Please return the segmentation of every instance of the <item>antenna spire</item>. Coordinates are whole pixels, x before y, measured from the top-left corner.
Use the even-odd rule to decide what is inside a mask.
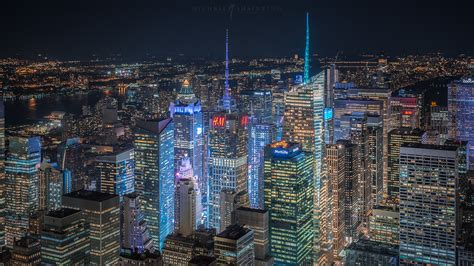
[[[229,78],[229,36],[228,38],[229,32],[227,28],[226,30],[226,48],[225,69],[225,85],[224,94],[222,100],[222,105],[223,109],[229,112],[230,112],[233,107],[234,107],[235,103],[231,97],[230,95]]]
[[[304,67],[304,77],[303,81],[305,85],[306,84],[309,82],[309,59],[310,61],[309,54],[309,14],[307,11],[306,16],[306,44],[305,48]]]
[[[228,40],[228,29],[226,29],[226,46],[225,65],[225,84],[224,99],[229,99],[230,95],[229,88],[229,56],[228,54],[229,50],[228,45],[229,47]]]

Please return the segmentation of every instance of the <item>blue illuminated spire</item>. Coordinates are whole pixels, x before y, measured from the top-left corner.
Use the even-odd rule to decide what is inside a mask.
[[[222,106],[225,111],[231,111],[231,109],[234,105],[233,100],[230,95],[229,78],[229,50],[228,33],[228,29],[226,29],[226,48],[225,69],[225,85],[224,94],[222,100]]]
[[[228,98],[230,97],[229,90],[229,68],[228,63],[229,65],[228,47],[228,29],[226,29],[226,50],[225,67],[225,85],[224,98]]]
[[[309,81],[309,59],[309,13],[306,13],[306,44],[305,48],[304,67],[304,81],[303,79],[304,84],[307,84]]]

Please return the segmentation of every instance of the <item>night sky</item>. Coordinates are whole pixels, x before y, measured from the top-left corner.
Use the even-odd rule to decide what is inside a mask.
[[[311,29],[311,51],[322,56],[333,56],[339,51],[349,54],[385,52],[390,55],[420,54],[434,52],[442,52],[449,55],[464,53],[472,55],[474,44],[474,0],[396,0],[391,1],[361,0],[306,1],[300,0],[189,0],[151,1],[129,0],[31,1],[12,0],[2,4],[0,19],[1,34],[0,43],[0,57],[11,57],[30,58],[40,53],[51,58],[62,59],[88,59],[92,54],[107,56],[118,53],[129,59],[138,60],[150,55],[171,56],[182,54],[192,57],[221,57],[224,50],[225,28],[230,27],[232,56],[239,57],[289,56],[295,53],[302,54],[304,49],[305,12],[310,11]]]

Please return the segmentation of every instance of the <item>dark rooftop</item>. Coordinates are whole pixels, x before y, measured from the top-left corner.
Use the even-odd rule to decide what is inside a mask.
[[[424,134],[426,132],[418,128],[412,129],[414,128],[404,127],[400,127],[402,128],[397,128],[390,131],[388,134],[393,134],[410,135],[416,135],[420,136]]]
[[[386,243],[382,243],[377,241],[367,240],[362,239],[356,242],[352,242],[346,249],[350,250],[354,250],[361,251],[369,253],[374,253],[382,255],[394,256],[398,256],[398,247],[397,245],[393,245]]]
[[[402,143],[401,147],[414,148],[424,149],[439,150],[455,151],[459,148],[455,146],[441,145],[425,144],[417,143]]]
[[[216,258],[214,257],[207,256],[203,255],[199,255],[194,257],[189,261],[190,264],[197,265],[208,265],[216,261]]]
[[[268,212],[268,210],[258,209],[246,207],[239,207],[238,210],[248,211],[249,212],[264,213]]]
[[[78,210],[67,208],[60,208],[62,209],[55,210],[48,212],[46,216],[57,218],[63,218],[79,212],[81,211],[79,210]]]
[[[94,191],[90,191],[82,189],[83,190],[76,191],[63,195],[65,197],[75,198],[101,202],[118,196],[114,194],[105,193]]]
[[[217,235],[218,237],[230,239],[234,240],[238,240],[239,239],[245,235],[251,230],[246,228],[241,225],[237,224],[235,224],[228,226],[226,229]]]
[[[122,257],[130,259],[143,261],[147,259],[158,259],[162,256],[161,255],[158,251],[154,252],[153,253],[147,250],[143,253],[137,253],[137,252],[126,249],[124,251],[123,249],[120,255]]]

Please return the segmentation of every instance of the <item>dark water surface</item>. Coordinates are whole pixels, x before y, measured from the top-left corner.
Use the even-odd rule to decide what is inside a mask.
[[[95,91],[87,94],[76,94],[71,96],[61,95],[54,95],[39,99],[32,98],[28,100],[5,101],[5,113],[6,127],[17,126],[25,124],[30,124],[36,120],[40,120],[53,111],[62,111],[74,114],[82,114],[82,105],[94,105],[102,97],[103,93],[99,91]]]

